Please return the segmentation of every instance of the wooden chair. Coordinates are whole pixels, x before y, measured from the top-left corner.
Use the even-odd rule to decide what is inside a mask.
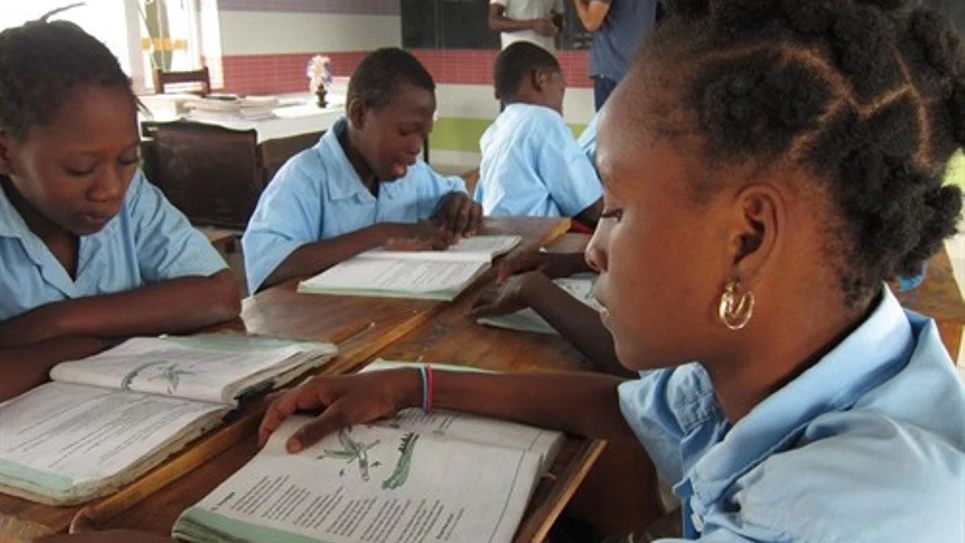
[[[265,175],[264,179],[266,184],[272,179],[282,165],[290,158],[298,153],[315,145],[324,133],[324,131],[296,135],[283,138],[271,139],[261,143],[261,161]]]
[[[205,66],[199,70],[189,71],[165,72],[160,69],[156,69],[154,73],[154,82],[155,92],[159,94],[164,94],[167,85],[195,83],[201,86],[198,92],[202,97],[211,93],[211,87],[209,69]]]
[[[153,164],[153,182],[160,187],[172,204],[182,211],[194,224],[241,230],[245,228],[265,185],[256,132],[252,130],[238,131],[207,124],[180,121],[157,125],[154,135]]]

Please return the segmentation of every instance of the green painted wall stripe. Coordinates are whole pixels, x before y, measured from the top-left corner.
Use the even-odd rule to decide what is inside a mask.
[[[960,151],[955,155],[953,156],[946,172],[946,183],[956,184],[964,190],[965,190],[965,153]]]
[[[473,152],[479,153],[479,139],[487,127],[491,124],[492,120],[451,117],[443,117],[436,120],[430,138],[430,150]],[[586,124],[568,124],[575,135],[581,134]]]

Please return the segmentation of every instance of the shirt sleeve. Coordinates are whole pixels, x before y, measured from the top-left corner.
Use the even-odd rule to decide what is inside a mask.
[[[150,284],[181,277],[194,276],[210,276],[226,268],[226,263],[203,234],[191,225],[187,218],[168,201],[157,187],[147,181],[142,172],[138,171],[129,187],[127,204],[130,208],[134,241],[141,277]]]
[[[262,194],[243,237],[242,242],[249,292],[255,293],[267,278],[290,254],[303,245],[318,241],[323,219],[323,180],[313,179],[297,160],[291,160],[281,168]]]
[[[419,177],[417,209],[418,207],[418,220],[423,220],[430,217],[441,199],[452,192],[458,192],[467,193],[465,183],[460,176],[444,176],[437,173],[427,164],[421,160],[412,168],[417,168]]]
[[[533,135],[541,139],[538,156],[538,174],[546,185],[551,197],[564,215],[574,217],[594,203],[602,197],[602,186],[593,166],[573,137],[568,126],[560,120],[547,127],[547,133]]]
[[[490,5],[500,5],[505,7],[507,4],[509,0],[490,0]]]

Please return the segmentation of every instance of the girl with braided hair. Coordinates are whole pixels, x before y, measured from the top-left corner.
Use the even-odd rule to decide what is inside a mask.
[[[902,310],[884,281],[899,274],[912,275],[955,229],[962,203],[959,189],[941,185],[950,155],[965,144],[965,63],[960,39],[944,18],[897,0],[683,0],[667,3],[668,15],[610,100],[599,124],[597,163],[605,188],[605,212],[585,255],[600,274],[595,290],[620,363],[641,373],[633,381],[597,374],[499,375],[437,372],[425,388],[419,371],[404,369],[313,379],[281,397],[271,406],[259,432],[262,442],[296,410],[322,411],[287,442],[292,454],[341,427],[381,418],[402,408],[427,405],[510,419],[607,440],[639,440],[682,503],[681,538],[660,541],[863,543],[953,542],[962,540],[962,490],[965,478],[965,393],[931,320]]]
[[[138,168],[137,100],[128,79],[107,47],[72,23],[42,19],[0,32],[0,376],[0,400],[7,399],[45,380],[53,363],[90,354],[105,347],[110,338],[193,330],[236,317],[241,307],[237,286],[224,261],[203,236],[145,178]]]

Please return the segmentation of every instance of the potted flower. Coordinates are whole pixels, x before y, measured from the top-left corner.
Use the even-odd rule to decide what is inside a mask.
[[[316,55],[310,59],[307,65],[306,74],[309,79],[309,90],[317,95],[318,99],[318,106],[322,108],[327,107],[326,95],[327,93],[326,86],[331,85],[332,80],[331,62],[328,56]]]

